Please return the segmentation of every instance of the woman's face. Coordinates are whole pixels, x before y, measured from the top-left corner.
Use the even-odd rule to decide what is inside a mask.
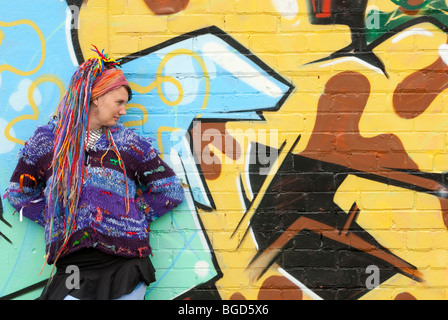
[[[116,125],[122,115],[126,115],[126,104],[128,101],[128,92],[124,86],[118,88],[108,92],[92,101],[89,111],[89,130],[95,130],[99,129],[104,126],[108,127]]]

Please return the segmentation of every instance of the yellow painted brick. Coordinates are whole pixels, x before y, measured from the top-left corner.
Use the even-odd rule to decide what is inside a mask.
[[[389,192],[388,186],[386,184],[368,179],[363,178],[351,175],[347,176],[350,177],[355,177],[357,180],[360,192],[379,192],[377,193],[385,192]]]
[[[255,52],[268,52],[281,54],[288,53],[295,53],[302,52],[306,51],[307,44],[305,35],[300,33],[288,33],[283,34],[251,34],[250,39],[250,49]]]
[[[430,290],[436,290],[442,288],[447,288],[448,286],[448,281],[447,283],[448,275],[448,270],[445,268],[437,269],[439,268],[434,268],[430,267],[425,273],[425,279],[427,283],[429,283],[430,284],[424,287]]]
[[[375,192],[363,192],[361,196],[361,202],[360,204],[361,208],[370,209],[392,208],[396,210],[397,209],[409,209],[414,207],[414,197],[415,192],[406,192],[392,191],[390,192],[381,193]]]
[[[429,266],[437,268],[447,268],[448,258],[448,250],[442,249],[436,249],[432,248],[430,251],[426,252],[426,258],[428,262]]]
[[[429,154],[427,154],[423,152],[424,153],[409,153],[410,158],[418,165],[420,171],[431,172],[434,170],[435,166],[434,164],[435,160],[433,155]]]
[[[241,287],[231,288],[226,287],[228,286],[217,286],[218,289],[219,287],[219,292],[223,300],[228,300],[235,299],[239,298],[247,300],[257,300],[260,289],[258,288],[254,289],[250,289],[245,286],[243,291]]]
[[[435,196],[419,192],[415,192],[415,197],[416,209],[421,210],[440,210],[441,206],[439,199]]]
[[[415,130],[417,131],[430,132],[434,134],[445,134],[448,123],[448,113],[426,113],[418,116],[415,120]]]
[[[349,45],[351,42],[351,35],[349,29],[335,32],[331,32],[331,28],[330,30],[322,30],[318,32],[311,32],[305,33],[307,38],[307,47],[308,51],[315,52],[326,52],[330,54],[345,46]]]
[[[445,132],[445,147],[442,153],[444,154],[448,153],[448,132]]]
[[[395,254],[403,258],[403,255],[406,255],[408,250],[407,251],[406,242],[407,240],[405,232],[399,232],[390,230],[382,229],[368,229],[369,234],[379,241],[381,245],[392,251]],[[364,224],[359,225],[364,228]],[[400,252],[400,254],[397,253]]]
[[[84,26],[84,23],[89,23],[93,25],[96,24],[105,24],[107,20],[108,15],[107,14],[107,8],[103,7],[87,7],[89,8],[81,9],[80,12],[80,19],[81,27]]]
[[[317,25],[310,25],[308,20],[309,18],[307,13],[303,12],[299,12],[294,16],[293,17],[292,13],[286,14],[288,13],[283,13],[281,16],[279,26],[279,32],[303,32],[304,30],[311,29]]]
[[[392,210],[392,217],[395,229],[399,230],[422,229],[441,230],[445,230],[446,228],[443,222],[442,213],[440,210],[417,210]]]
[[[138,51],[139,45],[139,41],[138,37],[126,36],[116,36],[110,39],[110,48],[111,56],[120,56],[130,54]]]
[[[225,30],[228,32],[276,32],[277,28],[278,21],[278,17],[271,15],[241,15],[229,14],[225,16]]]
[[[214,249],[216,251],[224,250],[227,251],[235,251],[239,242],[239,238],[240,237],[236,236],[232,238],[232,232],[221,232],[217,231],[210,234],[209,232],[209,236],[211,241]]]
[[[448,170],[448,154],[444,153],[442,153],[434,156],[434,171],[439,172],[443,172]]]
[[[361,297],[360,300],[384,300],[382,301],[393,300],[398,295],[395,291],[394,287],[390,287],[387,282],[383,282],[382,284]]]
[[[409,261],[410,257],[411,257],[412,253],[406,246],[405,240],[406,242],[405,234],[403,231],[401,234],[403,237],[403,241],[399,242],[400,247],[394,246],[396,247],[390,247],[389,245],[385,245],[386,247],[387,248],[392,251],[392,253],[404,261]]]
[[[102,7],[104,8],[108,6],[108,2],[103,0],[90,0],[86,2],[84,1],[83,5],[85,8],[89,8],[89,9],[93,7]]]
[[[168,18],[168,29],[172,32],[176,33],[181,34],[199,29],[213,25],[218,27],[224,30],[224,16],[217,15],[201,14],[191,14],[193,15],[173,16]]]
[[[109,29],[107,8],[99,7],[89,7],[88,10],[81,9],[80,11],[78,36],[81,47],[84,55],[88,57],[92,56],[93,54],[91,50],[91,44],[95,44],[99,48],[103,48],[109,51],[109,42],[108,35]],[[101,32],[92,32],[92,30],[101,30]]]
[[[107,1],[108,5],[107,6],[110,13],[110,14],[115,15],[121,15],[125,13],[126,11],[126,3],[128,2],[121,0],[109,0]],[[99,1],[103,2],[105,1],[101,0]]]
[[[433,133],[413,132],[401,132],[396,134],[400,139],[404,146],[406,151],[411,152],[435,152],[437,153],[445,150],[445,135],[434,135]]]
[[[146,15],[119,15],[117,16],[112,16],[110,19],[110,25],[112,32],[117,33],[158,33],[167,31],[167,16],[157,17]],[[154,23],[154,19],[157,19],[157,23]]]
[[[234,12],[235,10],[235,3],[234,1],[222,0],[214,0],[212,1],[208,1],[207,6],[206,12],[210,13],[219,14]]]
[[[267,112],[263,113],[268,121],[268,125],[272,128],[278,128],[283,132],[291,132],[296,135],[304,130],[304,115],[296,111],[288,112],[286,109],[284,113],[279,113],[276,111],[271,112],[273,113]]]
[[[257,251],[239,250],[236,252],[226,253],[225,265],[226,269],[243,269],[247,267],[250,263]]]
[[[432,250],[439,249],[448,251],[448,231],[446,230],[433,230],[431,231],[435,239],[437,239],[437,241],[434,241],[433,247]],[[440,239],[443,239],[443,241],[440,241]]]
[[[146,4],[145,1],[139,0],[130,0],[122,1],[122,0],[119,2],[126,2],[127,6],[127,13],[129,14],[144,15],[142,14],[154,15],[154,14]]]
[[[384,133],[407,132],[413,131],[413,119],[408,120],[406,121],[397,117],[396,113],[386,112],[391,110],[384,105],[384,103],[387,99],[387,94],[377,93],[369,95],[369,104],[378,104],[379,108],[369,108],[364,111],[359,122],[359,129],[361,134],[366,137],[370,137]]]
[[[390,230],[394,225],[393,218],[391,212],[386,210],[377,210],[373,211],[365,210],[361,210],[358,216],[359,221],[356,221],[361,224],[365,230],[375,230],[377,231],[382,230],[386,230],[386,232],[394,232]],[[359,218],[359,217],[363,216],[360,220]],[[372,220],[368,222],[365,220],[371,220]]]
[[[307,63],[312,61],[310,57],[306,54],[298,53],[290,53],[278,52],[276,63],[278,70],[281,74],[286,73],[295,73]]]
[[[231,38],[233,38],[243,46],[247,48],[249,48],[250,42],[250,36],[253,34],[249,33],[234,33],[230,35],[233,37]],[[223,30],[227,31],[226,29]]]
[[[350,209],[355,202],[357,203],[359,202],[360,194],[356,189],[356,185],[347,184],[343,183],[342,187],[339,188],[336,193],[334,197],[334,202],[342,209],[347,213],[351,210]]]
[[[241,13],[273,13],[278,14],[278,12],[273,5],[271,1],[261,0],[237,0],[236,3],[235,7],[235,11],[240,14]]]
[[[139,36],[140,40],[139,41],[139,50],[143,50],[160,44],[173,38],[174,36],[170,33],[165,33],[161,32],[160,34],[156,34],[148,35],[147,34]]]

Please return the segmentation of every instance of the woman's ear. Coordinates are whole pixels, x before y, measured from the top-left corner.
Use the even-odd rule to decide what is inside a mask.
[[[96,98],[90,102],[90,106],[91,110],[93,108],[96,108],[94,109],[98,108],[99,102],[99,98],[100,97]]]
[[[97,99],[91,101],[89,107],[89,113],[91,112],[98,113],[98,98],[95,98]]]

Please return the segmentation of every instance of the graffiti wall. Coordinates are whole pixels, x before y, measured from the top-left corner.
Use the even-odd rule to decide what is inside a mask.
[[[182,180],[186,190],[186,202],[150,226],[157,281],[147,288],[146,299],[300,300],[371,299],[447,299],[448,282],[448,189],[447,179],[448,85],[447,2],[440,0],[68,0],[25,0],[3,3],[0,15],[0,184],[3,195],[16,164],[18,153],[37,126],[48,122],[75,68],[92,54],[92,43],[119,60],[135,94],[123,123],[150,138]],[[50,266],[44,266],[43,228],[21,217],[2,196],[0,204],[0,299],[37,299],[50,274]]]

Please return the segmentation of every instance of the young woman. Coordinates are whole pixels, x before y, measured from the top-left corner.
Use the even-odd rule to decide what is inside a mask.
[[[39,127],[21,151],[18,163],[7,191],[8,200],[20,214],[44,226],[47,263],[57,268],[39,299],[144,299],[145,287],[155,280],[154,269],[150,261],[149,224],[181,203],[184,197],[182,186],[172,169],[160,158],[158,152],[149,141],[119,123],[120,117],[126,114],[126,104],[131,98],[132,92],[117,62],[97,50],[98,57],[89,59],[79,66],[73,76],[54,118],[46,125]]]

